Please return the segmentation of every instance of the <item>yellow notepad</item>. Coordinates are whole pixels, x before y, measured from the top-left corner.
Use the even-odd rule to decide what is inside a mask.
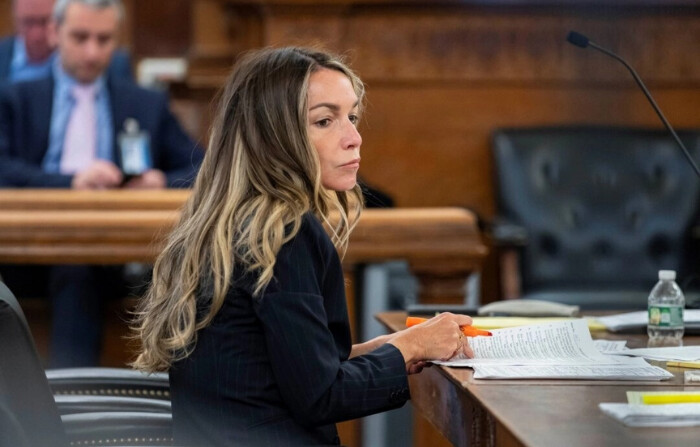
[[[638,391],[628,391],[627,393],[628,403],[633,404],[653,405],[662,404],[693,403],[700,403],[700,391],[646,391],[642,392]]]
[[[472,317],[473,321],[473,326],[486,330],[493,329],[509,328],[513,327],[558,321],[572,320],[575,318],[561,317],[481,317],[478,316]],[[586,320],[590,331],[604,331],[606,330],[605,326],[593,319],[587,319]]]

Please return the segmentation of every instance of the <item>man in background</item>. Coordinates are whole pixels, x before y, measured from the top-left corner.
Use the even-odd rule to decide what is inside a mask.
[[[49,29],[50,39],[57,44],[57,55],[47,76],[38,80],[14,83],[0,94],[0,187],[41,187],[87,189],[188,187],[193,181],[204,152],[186,135],[169,110],[167,98],[160,93],[143,89],[123,78],[107,76],[106,71],[117,44],[117,33],[124,13],[120,0],[57,0]],[[65,265],[50,267],[49,294],[53,304],[50,366],[57,367],[96,365],[99,361],[103,303],[108,296],[122,294],[118,285],[121,273],[112,268],[86,265]],[[147,167],[137,175],[125,176],[123,135],[141,136]]]
[[[12,0],[12,11],[16,34],[0,40],[0,82],[13,82],[36,79],[49,75],[55,49],[49,40],[49,27],[54,0]],[[108,72],[112,76],[125,76],[132,79],[131,65],[128,54],[121,50],[115,50]]]

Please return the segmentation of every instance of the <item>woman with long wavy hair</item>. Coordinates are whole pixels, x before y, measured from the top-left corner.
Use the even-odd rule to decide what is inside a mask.
[[[421,370],[427,359],[450,358],[459,352],[470,355],[472,351],[460,335],[459,325],[471,324],[470,317],[444,314],[421,325],[352,346],[351,342],[340,257],[363,206],[356,180],[362,141],[357,129],[365,89],[357,76],[339,60],[325,53],[301,48],[281,48],[253,52],[237,63],[221,96],[204,161],[180,219],[155,264],[152,283],[138,309],[134,329],[141,348],[133,366],[148,372],[170,370],[174,436],[179,445],[280,445],[339,444],[335,423],[402,406],[409,397],[407,375]]]

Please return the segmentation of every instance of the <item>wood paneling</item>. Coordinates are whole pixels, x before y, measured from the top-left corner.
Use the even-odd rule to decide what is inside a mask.
[[[369,104],[362,128],[364,142],[362,175],[370,182],[394,196],[400,206],[468,206],[487,218],[495,212],[491,172],[490,135],[496,126],[531,126],[585,123],[594,124],[659,126],[657,118],[641,92],[633,85],[597,88],[529,86],[461,86],[448,85],[414,88],[381,86],[369,89]],[[700,89],[654,88],[657,101],[666,112],[670,121],[678,127],[700,126]]]
[[[12,0],[0,0],[0,36],[11,34],[13,31]]]
[[[270,12],[264,39],[266,44],[277,45],[320,43],[337,51],[350,51],[355,61],[354,65],[367,81],[406,82],[425,82],[486,81],[490,82],[619,81],[618,68],[604,57],[586,57],[565,41],[566,33],[572,29],[583,30],[612,49],[626,55],[650,81],[684,82],[700,80],[700,60],[687,57],[673,50],[690,49],[700,40],[700,22],[691,15],[630,15],[619,12],[598,17],[583,17],[577,12],[519,10],[512,13],[502,9],[490,8],[483,10],[450,6],[432,9],[418,8],[375,8],[357,5],[334,14],[335,10],[294,13],[291,9]],[[674,33],[678,29],[684,29],[683,34]]]
[[[245,46],[318,45],[345,54],[367,84],[368,107],[361,128],[364,138],[362,175],[367,181],[391,194],[399,206],[468,206],[487,218],[494,215],[489,138],[494,128],[506,126],[527,126],[581,123],[660,126],[654,114],[624,68],[616,62],[592,50],[584,51],[565,42],[567,30],[577,29],[626,57],[641,74],[676,127],[700,126],[700,59],[691,57],[700,38],[700,8],[648,8],[649,2],[616,2],[617,8],[578,1],[575,7],[554,7],[555,2],[535,2],[533,7],[483,6],[481,2],[313,1],[273,1],[203,0],[196,2],[194,57],[200,52],[210,59],[216,54],[233,59]],[[225,70],[217,72],[204,70],[193,74],[200,86],[208,84],[212,91],[223,82]],[[241,26],[254,34],[242,40],[229,31]],[[222,21],[226,16],[235,18],[228,31]]]
[[[670,49],[691,48],[700,28],[692,16],[609,16],[585,19],[564,13],[523,13],[505,14],[492,11],[479,13],[469,11],[461,13],[412,14],[403,16],[388,14],[379,17],[355,18],[353,24],[366,23],[367,28],[359,31],[358,65],[370,79],[387,79],[388,74],[392,81],[485,81],[491,83],[518,82],[575,82],[596,80],[619,81],[618,68],[603,57],[587,57],[564,40],[567,32],[572,29],[583,30],[611,48],[627,56],[641,71],[647,73],[647,81],[698,81],[700,64],[669,52]],[[389,23],[404,39],[382,37],[381,29]],[[680,27],[687,31],[683,38],[673,36],[672,30]]]
[[[132,0],[133,4],[131,35],[133,39],[132,46],[134,53],[139,56],[177,57],[186,55],[190,45],[192,21],[190,17],[191,5],[191,0],[152,0],[144,1]]]

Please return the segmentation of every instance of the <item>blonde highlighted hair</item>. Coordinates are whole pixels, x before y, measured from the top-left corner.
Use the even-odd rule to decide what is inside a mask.
[[[300,48],[262,49],[249,54],[237,63],[222,92],[205,156],[190,197],[183,207],[181,217],[154,266],[152,283],[137,309],[133,330],[140,346],[138,356],[131,366],[149,372],[167,370],[174,362],[189,356],[196,342],[197,331],[207,326],[219,310],[230,287],[234,266],[258,274],[253,295],[259,296],[272,279],[276,257],[282,245],[296,235],[304,213],[312,212],[325,224],[336,247],[343,254],[351,231],[360,216],[362,197],[358,186],[347,192],[330,191],[322,187],[319,160],[307,133],[308,87],[310,74],[321,68],[337,70],[349,77],[361,104],[365,89],[358,77],[337,58],[323,52]]]

